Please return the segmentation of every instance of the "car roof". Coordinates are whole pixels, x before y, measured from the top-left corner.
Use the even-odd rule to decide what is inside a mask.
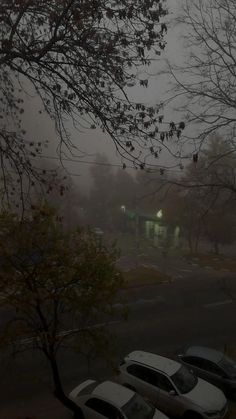
[[[143,364],[150,367],[157,369],[165,373],[169,376],[173,375],[174,373],[178,371],[180,367],[179,363],[168,358],[151,353],[142,351],[133,351],[125,357],[125,361],[132,361]]]
[[[110,381],[106,381],[101,383],[95,388],[94,389],[91,394],[102,398],[115,404],[116,406],[121,408],[123,406],[133,397],[135,393],[131,390],[117,383],[115,383]]]
[[[221,361],[223,357],[223,353],[214,349],[208,348],[209,347],[197,346],[191,346],[187,348],[185,352],[185,355],[191,356],[200,357],[213,362],[217,364]]]

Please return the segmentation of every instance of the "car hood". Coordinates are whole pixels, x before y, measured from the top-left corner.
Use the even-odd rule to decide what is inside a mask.
[[[153,419],[168,419],[168,417],[161,412],[159,410],[155,409],[155,413],[154,414]]]
[[[198,382],[194,389],[188,393],[183,396],[196,405],[200,406],[204,411],[213,410],[220,410],[224,407],[226,403],[226,399],[222,391],[216,387],[209,383],[199,378],[198,377]]]

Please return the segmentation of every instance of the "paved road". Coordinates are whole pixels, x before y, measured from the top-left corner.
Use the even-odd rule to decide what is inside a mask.
[[[138,265],[143,265],[152,267],[164,273],[169,275],[175,279],[194,278],[199,279],[202,277],[212,277],[212,275],[222,275],[222,271],[219,273],[215,272],[211,266],[200,267],[196,261],[191,260],[187,260],[183,257],[169,256],[165,258],[160,254],[156,254],[152,256],[141,252],[136,255],[124,255],[118,260],[117,264],[121,269],[126,270],[132,269]],[[225,275],[230,275],[226,268],[225,271],[224,269]]]
[[[222,348],[226,344],[236,341],[236,301],[234,297],[236,293],[236,282],[232,278],[228,280],[230,292],[224,290],[220,277],[204,279],[202,276],[201,279],[181,279],[170,284],[154,285],[130,289],[124,292],[122,296],[126,299],[130,312],[129,319],[126,323],[117,320],[110,324],[109,328],[116,336],[117,360],[133,349],[140,349],[166,354],[171,356],[179,346],[188,343],[200,343]],[[16,360],[9,360],[8,355],[2,354],[0,368],[0,415],[1,419],[5,418],[1,412],[6,412],[7,407],[13,403],[20,406],[28,403],[30,398],[47,394],[51,385],[45,360],[36,353],[19,356]],[[64,351],[60,358],[61,372],[66,389],[70,389],[80,381],[89,376],[104,378],[113,372],[102,361],[96,361],[89,370],[84,359],[69,351]]]

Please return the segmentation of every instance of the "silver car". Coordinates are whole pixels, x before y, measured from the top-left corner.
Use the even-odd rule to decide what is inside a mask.
[[[223,353],[214,349],[209,348],[200,346],[188,346],[177,352],[178,360],[192,370],[196,375],[218,387],[228,396],[234,399],[236,398],[236,361],[228,357]]]
[[[85,419],[107,419],[105,418],[114,419],[168,419],[163,413],[159,411],[152,405],[146,401],[139,395],[128,389],[118,384],[111,381],[98,382],[90,379],[78,385],[69,395],[69,398],[82,410]]]
[[[125,357],[123,362],[120,364],[119,369],[118,381],[124,385],[139,393],[150,400],[153,404],[167,415],[177,417],[182,417],[190,419],[204,418],[221,419],[226,416],[228,409],[227,401],[222,391],[191,373],[186,367],[179,363],[170,359],[150,353],[141,351],[134,351]]]

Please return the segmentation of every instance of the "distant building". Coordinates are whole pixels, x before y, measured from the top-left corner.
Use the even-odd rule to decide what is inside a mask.
[[[149,240],[156,247],[178,247],[180,238],[180,227],[177,225],[172,226],[165,223],[162,210],[159,210],[156,215],[145,213],[139,210],[135,211],[126,210],[127,221],[128,225],[132,228],[132,231],[140,236],[144,237]]]

